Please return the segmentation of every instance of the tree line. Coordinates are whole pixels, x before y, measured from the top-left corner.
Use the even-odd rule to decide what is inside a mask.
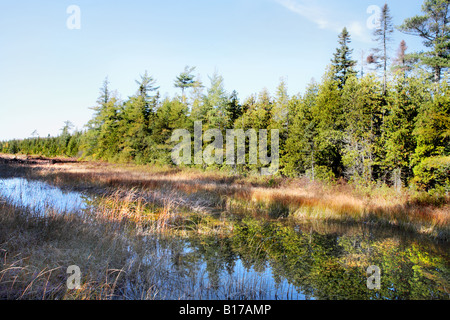
[[[229,93],[225,90],[223,77],[216,72],[209,78],[209,85],[205,86],[194,74],[196,67],[187,67],[174,81],[174,86],[182,92],[172,97],[161,97],[155,79],[146,72],[136,82],[136,94],[124,100],[111,88],[107,78],[102,85],[93,116],[83,131],[71,133],[71,124],[67,121],[58,137],[33,137],[28,139],[0,142],[0,150],[5,153],[41,154],[47,156],[61,155],[118,162],[133,162],[139,164],[172,164],[171,151],[174,146],[171,137],[174,129],[187,129],[193,132],[194,121],[203,121],[203,130],[218,129],[225,133],[226,129],[278,129],[280,133],[281,174],[289,177],[306,176],[313,180],[327,180],[342,178],[357,183],[367,184],[381,182],[398,188],[410,185],[427,190],[450,191],[450,94],[448,71],[450,65],[450,0],[424,0],[422,14],[405,20],[401,26],[394,27],[388,4],[383,7],[378,26],[374,32],[375,49],[359,63],[361,70],[357,70],[357,62],[352,59],[351,36],[345,27],[339,36],[337,48],[321,81],[311,81],[304,93],[291,96],[287,93],[287,83],[282,79],[273,96],[266,89],[241,101],[236,91]],[[396,56],[390,57],[394,29],[421,37],[427,51],[409,53],[406,41],[400,42]],[[225,165],[212,165],[219,170],[228,170],[244,174],[256,172],[262,165]]]

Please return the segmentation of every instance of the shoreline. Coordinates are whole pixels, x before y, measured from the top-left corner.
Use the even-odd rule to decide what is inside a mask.
[[[221,172],[209,171],[204,172],[194,169],[182,169],[166,167],[142,166],[131,164],[114,164],[96,161],[80,161],[68,158],[48,158],[37,156],[13,155],[0,154],[0,167],[13,167],[16,172],[4,172],[12,170],[1,170],[1,175],[22,174],[48,180],[62,187],[84,190],[90,189],[100,193],[120,188],[151,190],[157,189],[169,191],[165,196],[178,195],[179,201],[189,207],[197,206],[209,213],[217,211],[238,212],[254,215],[265,215],[271,218],[291,218],[300,222],[317,221],[324,221],[367,224],[381,227],[388,226],[423,235],[439,241],[448,242],[450,238],[450,205],[448,201],[441,206],[425,205],[411,201],[408,193],[397,194],[392,190],[379,190],[375,189],[367,194],[363,194],[354,186],[346,184],[326,185],[316,182],[307,182],[301,179],[276,178],[276,186],[267,186],[267,180],[227,175]]]

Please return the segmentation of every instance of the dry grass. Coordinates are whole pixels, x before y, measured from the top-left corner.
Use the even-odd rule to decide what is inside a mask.
[[[177,169],[166,167],[108,164],[101,162],[73,162],[65,163],[61,161],[52,165],[45,163],[32,165],[33,174],[59,185],[82,189],[90,188],[102,193],[106,187],[114,190],[122,188],[129,189],[150,190],[153,199],[146,198],[145,201],[168,201],[196,212],[213,213],[226,211],[235,213],[242,212],[274,218],[292,216],[302,220],[309,219],[351,221],[398,226],[416,232],[430,235],[431,237],[448,240],[450,235],[450,198],[442,205],[435,205],[414,200],[412,192],[406,189],[399,193],[389,188],[371,188],[363,189],[342,183],[332,186],[313,183],[303,179],[285,179],[265,177],[253,178],[244,178],[214,171],[204,172],[197,169]]]
[[[176,198],[173,194],[151,193],[140,192],[136,189],[118,189],[113,192],[93,199],[94,205],[85,211],[72,213],[48,211],[44,215],[23,207],[16,207],[0,201],[0,299],[134,299],[166,299],[219,297],[213,288],[208,288],[208,277],[203,273],[196,274],[189,280],[173,269],[173,258],[172,245],[184,237],[188,231],[201,234],[214,233],[219,222],[215,222],[206,215],[187,211],[172,199]],[[67,276],[66,271],[69,265],[78,265],[82,271],[82,287],[78,290],[68,290],[66,283]]]
[[[207,271],[203,268],[198,269],[186,276],[182,268],[178,268],[180,253],[173,248],[183,248],[183,238],[177,235],[179,231],[176,227],[179,214],[177,207],[171,203],[167,203],[153,211],[143,205],[141,200],[136,199],[136,193],[118,193],[113,196],[101,199],[96,210],[90,210],[84,213],[68,214],[50,212],[44,217],[36,215],[32,212],[5,204],[0,204],[0,299],[52,300],[57,299],[103,300],[118,299],[243,299],[266,299],[269,293],[265,283],[254,275],[244,273],[224,279],[225,287],[216,287],[211,285]],[[81,288],[76,290],[68,290],[66,283],[68,275],[66,270],[69,265],[78,265],[82,271]],[[194,232],[203,233],[208,223],[193,224]]]
[[[54,213],[49,212],[48,216],[44,218],[22,209],[2,204],[0,208],[0,258],[0,298],[5,299],[72,299],[71,293],[66,290],[66,268],[71,265],[77,265],[91,273],[86,275],[83,290],[75,293],[81,295],[99,298],[112,294],[113,290],[109,285],[111,281],[105,281],[104,277],[115,266],[123,265],[127,256],[126,244],[117,227],[112,224],[89,224],[83,223],[83,219],[75,215]]]

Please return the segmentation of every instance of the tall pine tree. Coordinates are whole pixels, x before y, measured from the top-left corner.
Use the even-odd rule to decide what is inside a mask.
[[[387,87],[387,67],[389,58],[388,56],[389,44],[392,40],[392,35],[394,31],[394,28],[391,15],[389,6],[386,3],[382,8],[379,21],[379,25],[374,31],[374,41],[376,41],[378,45],[377,47],[373,49],[374,53],[374,57],[378,68],[382,68],[383,72],[383,91],[386,95]]]
[[[431,49],[427,52],[416,53],[416,57],[424,64],[433,70],[433,77],[435,82],[440,82],[444,70],[450,67],[450,0],[425,0],[422,9],[423,15],[411,17],[405,20],[403,24],[398,29],[407,34],[415,35],[421,37],[425,46]]]
[[[338,86],[341,90],[343,88],[348,78],[357,74],[353,67],[356,65],[356,61],[352,60],[351,56],[354,49],[350,49],[349,45],[351,42],[351,38],[347,28],[344,28],[339,36],[339,40],[338,42],[340,46],[336,49],[336,51],[332,60],[332,65],[334,69],[334,79],[338,82]]]

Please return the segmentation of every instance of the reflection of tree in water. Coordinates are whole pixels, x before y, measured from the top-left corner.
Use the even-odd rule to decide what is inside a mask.
[[[247,271],[253,270],[262,274],[268,267],[274,277],[270,280],[275,288],[286,280],[307,298],[326,299],[449,299],[450,268],[448,254],[414,241],[406,241],[395,237],[389,232],[381,235],[365,230],[351,233],[303,231],[275,222],[259,222],[252,219],[238,223],[232,237],[196,236],[186,241],[170,241],[170,253],[173,269],[182,277],[193,277],[200,272],[205,272],[209,282],[209,288],[219,293],[227,275],[231,276],[235,273],[238,258]],[[377,265],[382,269],[381,290],[369,290],[366,285],[367,279],[366,270],[371,265]]]
[[[253,257],[264,251],[270,261],[270,265],[276,281],[280,281],[284,278],[297,287],[307,296],[312,296],[321,299],[449,299],[449,282],[450,270],[447,256],[442,252],[434,251],[412,242],[401,241],[392,237],[378,238],[369,232],[352,235],[323,234],[308,232],[298,232],[291,228],[272,223],[261,223],[253,221],[247,221],[237,228],[238,232],[234,239],[237,243],[236,248],[245,248],[246,254]],[[369,265],[378,265],[382,271],[382,289],[378,291],[368,290],[366,284],[367,279],[366,270]],[[256,254],[252,255],[251,246],[257,244],[255,248]]]
[[[233,273],[237,257],[231,245],[231,240],[227,238],[204,237],[200,239],[192,239],[191,245],[196,248],[196,251],[201,259],[206,265],[206,270],[211,286],[215,289],[219,289],[220,285],[220,279],[223,277],[222,272],[225,272],[230,275]]]

